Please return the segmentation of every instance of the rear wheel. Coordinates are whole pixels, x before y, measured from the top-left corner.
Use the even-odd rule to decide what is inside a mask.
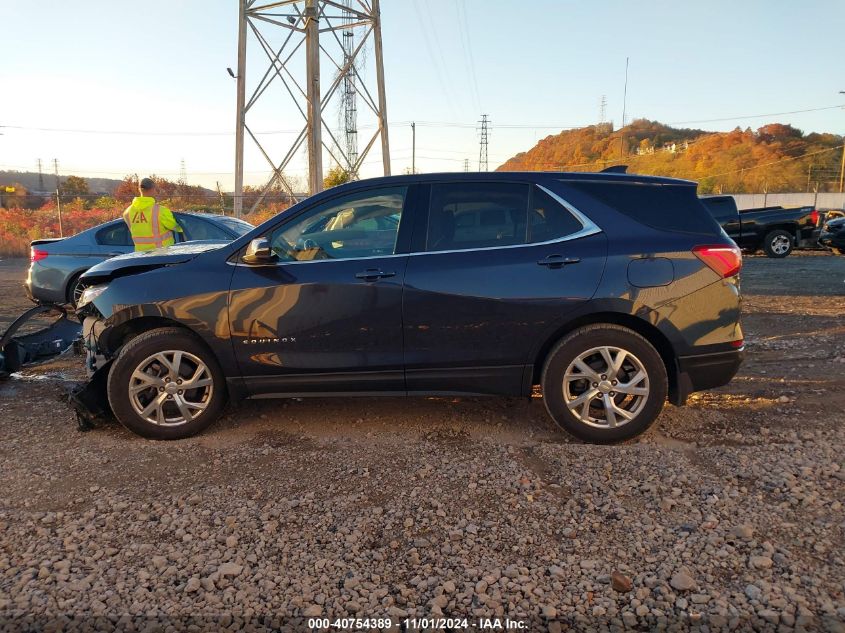
[[[180,328],[160,328],[140,335],[125,345],[112,366],[108,379],[108,396],[111,407],[120,422],[135,433],[150,439],[179,439],[189,437],[202,431],[219,417],[226,400],[225,380],[216,360],[210,351],[190,333]]]
[[[793,251],[793,240],[791,234],[784,230],[775,230],[768,233],[765,237],[763,243],[763,249],[766,255],[771,258],[782,258],[787,256]]]
[[[68,285],[66,296],[67,301],[75,310],[84,291],[85,287],[80,278],[81,274],[74,277]]]
[[[668,392],[668,382],[664,364],[659,354],[647,340],[632,330],[613,324],[598,324],[579,328],[562,339],[549,354],[544,367],[541,381],[545,406],[556,423],[569,433],[582,440],[598,443],[613,443],[633,438],[647,429],[657,417],[662,409]]]

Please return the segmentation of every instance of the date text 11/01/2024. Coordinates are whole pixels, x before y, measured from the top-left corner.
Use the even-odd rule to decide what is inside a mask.
[[[417,631],[437,629],[450,630],[464,629],[477,630],[528,630],[528,621],[514,620],[507,618],[479,618],[472,620],[465,618],[406,618],[395,623],[389,616],[383,618],[309,618],[307,622],[308,628],[312,630],[329,630],[333,629],[344,630],[388,630],[393,628],[395,624],[399,624],[405,631]]]

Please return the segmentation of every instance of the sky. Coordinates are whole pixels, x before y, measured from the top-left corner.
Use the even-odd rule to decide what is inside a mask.
[[[601,96],[607,97],[606,118],[618,126],[622,119],[626,56],[629,63],[625,121],[640,117],[711,131],[760,126],[777,120],[805,130],[845,134],[845,78],[841,61],[845,3],[840,0],[625,1],[381,0],[386,92],[392,172],[405,173],[411,166],[411,121],[416,121],[416,167],[418,171],[462,171],[468,158],[470,170],[478,170],[480,117],[489,114],[489,169],[551,134],[600,121]],[[0,0],[4,26],[0,41],[0,169],[34,170],[40,157],[49,172],[56,158],[62,174],[119,178],[132,172],[178,178],[183,160],[188,183],[231,190],[234,180],[235,81],[225,71],[237,63],[237,0],[39,1]],[[273,82],[246,117],[274,162],[281,160],[304,121],[280,82]],[[248,138],[245,157],[245,183],[263,185],[270,173],[269,164]],[[247,59],[247,97],[269,65],[255,36],[249,37]],[[367,144],[376,121],[358,97],[359,148]],[[360,69],[368,87],[375,96],[375,60],[370,39]],[[381,149],[377,141],[362,168],[362,177],[382,175]],[[297,152],[285,173],[305,183],[307,159],[304,148]],[[340,131],[340,100],[334,99],[322,113],[330,131]],[[261,32],[277,47],[288,30],[261,26]],[[288,69],[302,82],[305,67],[301,55],[294,55]],[[321,79],[325,91],[333,79],[331,63],[323,57]],[[329,33],[321,40],[338,56]],[[324,170],[333,164],[326,153]]]

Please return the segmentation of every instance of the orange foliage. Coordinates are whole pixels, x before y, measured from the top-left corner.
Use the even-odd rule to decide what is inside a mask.
[[[820,192],[835,186],[840,155],[835,149],[843,144],[842,137],[830,134],[803,134],[800,130],[784,124],[769,124],[755,131],[737,129],[724,133],[707,133],[700,130],[672,128],[653,121],[638,119],[620,130],[613,130],[609,123],[564,132],[543,139],[531,150],[518,154],[499,167],[500,171],[538,170],[545,171],[597,171],[614,164],[628,164],[630,172],[674,177],[699,181],[699,193],[723,192],[728,193],[757,192],[767,187],[769,191],[804,191],[814,183],[818,183]]]

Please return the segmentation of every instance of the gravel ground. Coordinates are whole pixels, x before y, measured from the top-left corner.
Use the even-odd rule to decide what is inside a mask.
[[[80,359],[64,358],[30,370],[0,386],[0,630],[38,629],[167,630],[304,629],[308,618],[391,618],[395,630],[409,618],[466,618],[469,629],[482,629],[482,618],[508,618],[529,630],[845,630],[845,319],[845,259],[813,253],[780,260],[746,259],[744,320],[750,357],[731,386],[693,396],[687,408],[667,407],[655,427],[637,441],[614,447],[583,445],[554,429],[539,399],[382,399],[244,402],[202,436],[172,443],[146,442],[114,423],[81,434],[59,396],[80,371]],[[25,264],[19,261],[0,262],[1,317],[5,319],[27,304],[16,295]]]

